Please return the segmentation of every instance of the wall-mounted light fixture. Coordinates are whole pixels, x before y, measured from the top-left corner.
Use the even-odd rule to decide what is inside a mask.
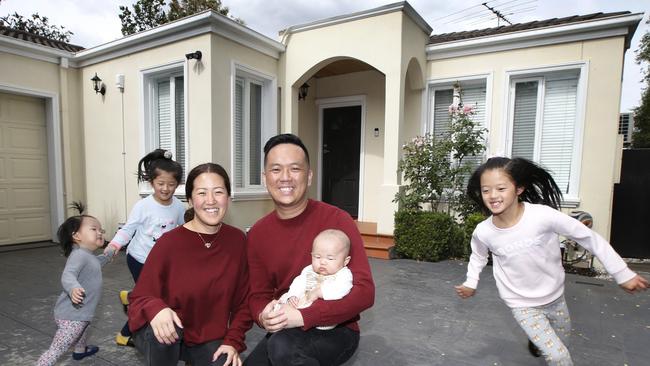
[[[95,94],[100,93],[105,96],[106,88],[103,82],[102,84],[102,79],[98,77],[97,73],[96,72],[94,76],[91,80],[93,84],[93,90],[97,93]]]
[[[184,54],[187,60],[195,59],[198,61],[200,61],[202,57],[202,52],[198,50],[196,52]]]
[[[310,86],[305,82],[299,87],[298,94],[298,100],[304,100],[306,97],[308,93],[308,90]]]

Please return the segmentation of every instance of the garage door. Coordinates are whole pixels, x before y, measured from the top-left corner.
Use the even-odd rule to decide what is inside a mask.
[[[0,245],[23,243],[47,240],[51,239],[50,211],[48,181],[48,164],[45,102],[41,99],[4,93],[0,93]]]

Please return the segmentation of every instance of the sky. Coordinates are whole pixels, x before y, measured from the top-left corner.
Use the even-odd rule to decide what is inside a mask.
[[[635,53],[642,35],[650,29],[646,22],[649,16],[650,0],[487,0],[488,5],[499,11],[513,24],[531,21],[602,12],[629,11],[636,13],[646,12],[633,38],[630,49],[626,52],[625,57],[621,111],[625,112],[638,105],[641,95],[643,74],[641,66],[635,63]],[[64,26],[73,33],[70,43],[89,48],[120,38],[119,5],[132,5],[137,0],[0,0],[0,17],[16,12],[27,17],[36,12],[49,18],[50,23]],[[278,31],[290,26],[354,12],[366,10],[396,2],[388,0],[222,0],[223,4],[230,8],[230,14],[244,20],[249,28],[277,40]],[[481,5],[485,0],[448,1],[444,0],[409,0],[409,4],[432,26],[435,34],[493,27],[498,25],[491,13]]]

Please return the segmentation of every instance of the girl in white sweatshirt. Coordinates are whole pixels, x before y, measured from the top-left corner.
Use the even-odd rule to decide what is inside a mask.
[[[488,253],[492,252],[494,276],[500,296],[511,310],[515,318],[529,338],[531,351],[537,349],[550,365],[574,365],[565,344],[571,332],[570,318],[564,297],[564,271],[561,260],[559,235],[573,239],[596,256],[621,287],[629,293],[648,289],[648,281],[631,270],[606,240],[578,221],[557,210],[561,201],[561,191],[548,172],[531,161],[521,158],[494,157],[475,170],[468,183],[467,194],[490,216],[475,228],[471,241],[472,250],[465,283],[455,287],[458,295],[464,299],[473,296],[477,287],[480,273],[488,261]]]

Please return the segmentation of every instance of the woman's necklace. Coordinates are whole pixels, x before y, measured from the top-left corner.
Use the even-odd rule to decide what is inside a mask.
[[[213,239],[210,241],[206,241],[203,237],[199,232],[196,232],[198,236],[199,236],[205,247],[209,249],[217,238],[217,235],[220,230],[222,226],[222,223],[219,223],[219,225],[215,233],[210,235],[215,235]]]

